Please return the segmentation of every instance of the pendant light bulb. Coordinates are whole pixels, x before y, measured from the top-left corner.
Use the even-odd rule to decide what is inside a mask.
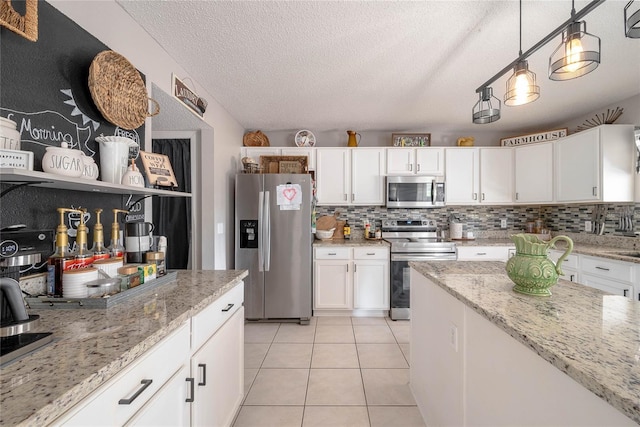
[[[580,38],[574,38],[568,41],[565,45],[565,55],[567,59],[567,64],[566,69],[570,72],[575,72],[580,68],[580,64],[581,56],[584,51]]]
[[[540,88],[536,84],[536,74],[528,70],[528,63],[525,59],[517,63],[514,68],[514,74],[508,79],[504,101],[505,105],[510,106],[517,106],[526,104],[534,101],[538,99],[540,94]]]
[[[555,50],[549,60],[549,79],[558,81],[567,80],[583,76],[589,73],[597,68],[600,62],[600,39],[586,31],[586,22],[582,21],[575,21],[570,24],[562,34],[562,40],[559,46]]]

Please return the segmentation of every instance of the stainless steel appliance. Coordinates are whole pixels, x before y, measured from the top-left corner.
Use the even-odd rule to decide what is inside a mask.
[[[423,176],[395,176],[391,175],[386,177],[386,208],[428,208],[444,206],[445,202],[445,185],[443,177]]]
[[[455,243],[445,241],[437,236],[437,226],[435,221],[422,219],[414,220],[396,220],[391,219],[382,221],[382,238],[391,243],[390,254],[391,258],[390,269],[390,316],[391,320],[410,319],[410,268],[408,264],[411,261],[425,261],[456,260],[457,256]]]
[[[312,246],[311,219],[312,191],[311,176],[307,174],[237,174],[236,179],[235,204],[235,268],[249,270],[249,275],[245,280],[245,318],[252,320],[283,319],[299,319],[300,323],[308,323],[311,317],[312,303]]]

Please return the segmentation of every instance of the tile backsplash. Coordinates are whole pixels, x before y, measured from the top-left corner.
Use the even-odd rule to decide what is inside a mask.
[[[383,219],[391,218],[400,219],[415,219],[422,218],[435,220],[440,228],[448,231],[450,214],[456,214],[467,226],[466,230],[481,235],[485,232],[506,231],[500,227],[501,219],[507,218],[507,231],[511,232],[524,230],[526,222],[540,218],[544,221],[545,227],[555,232],[585,233],[585,221],[594,221],[594,212],[598,205],[556,205],[554,206],[449,206],[440,208],[424,209],[389,209],[377,206],[317,206],[317,216],[332,215],[337,211],[339,219],[347,219],[353,229],[357,232],[362,232],[364,218],[375,219],[378,228]],[[640,203],[634,204],[608,204],[602,205],[606,210],[604,235],[613,236],[623,236],[632,234],[628,232],[617,231],[620,215],[625,207],[633,206],[633,228],[634,232],[640,232]]]

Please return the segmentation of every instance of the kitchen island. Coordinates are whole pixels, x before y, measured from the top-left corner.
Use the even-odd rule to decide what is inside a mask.
[[[54,342],[9,364],[0,369],[0,425],[48,425],[146,354],[164,339],[180,330],[186,330],[186,346],[189,346],[188,329],[192,318],[220,302],[234,288],[242,295],[242,279],[248,275],[244,270],[224,271],[179,271],[176,281],[161,286],[108,309],[45,309],[28,311],[41,317],[39,331],[53,332]],[[96,424],[109,422],[96,420]]]
[[[412,262],[411,280],[412,284],[411,387],[426,423],[436,425],[631,425],[640,422],[640,303],[562,280],[551,289],[552,297],[533,297],[512,292],[513,284],[506,274],[504,264],[499,262]]]

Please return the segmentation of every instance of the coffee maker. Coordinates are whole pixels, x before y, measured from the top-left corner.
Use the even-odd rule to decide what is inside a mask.
[[[133,223],[125,223],[125,240],[126,262],[129,263],[140,264],[145,262],[145,253],[150,251],[153,239],[152,233],[154,229],[154,224],[147,222],[137,222]]]

